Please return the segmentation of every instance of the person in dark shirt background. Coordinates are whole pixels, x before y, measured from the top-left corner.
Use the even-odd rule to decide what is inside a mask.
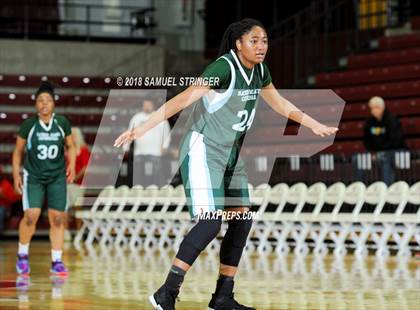
[[[365,147],[368,151],[375,152],[400,149],[405,147],[401,125],[398,119],[386,109],[384,100],[380,97],[372,97],[369,102],[369,108],[372,116],[366,122],[364,128],[364,143]]]
[[[388,185],[393,184],[395,177],[393,167],[393,157],[394,151],[406,148],[400,122],[397,118],[386,109],[385,102],[382,97],[375,96],[370,99],[368,105],[372,116],[367,120],[364,126],[364,144],[367,151],[373,153],[373,159],[376,160],[382,169],[383,181]]]

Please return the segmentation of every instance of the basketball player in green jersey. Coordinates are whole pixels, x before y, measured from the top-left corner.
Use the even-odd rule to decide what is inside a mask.
[[[181,174],[185,189],[189,210],[193,218],[198,218],[197,222],[184,238],[165,282],[149,299],[155,309],[175,310],[175,302],[185,275],[198,256],[218,234],[222,223],[222,217],[209,219],[199,218],[198,215],[225,209],[229,212],[233,211],[247,213],[250,205],[248,190],[248,183],[243,163],[239,156],[241,141],[251,125],[255,115],[256,101],[259,94],[279,114],[292,119],[311,129],[314,134],[322,136],[334,134],[338,129],[325,126],[304,113],[280,95],[272,83],[269,71],[263,61],[268,49],[267,35],[262,23],[252,19],[245,19],[229,25],[223,37],[218,59],[207,67],[202,77],[218,77],[219,86],[191,86],[170,100],[152,115],[149,120],[138,127],[121,134],[114,143],[117,147],[130,142],[142,135],[161,121],[170,117],[200,99],[194,108],[187,125],[189,130],[182,140],[180,156]],[[209,304],[209,309],[224,310],[256,309],[239,304],[233,296],[234,277],[253,221],[245,217],[228,220],[228,228],[221,244],[219,277],[215,291]],[[227,201],[234,202],[231,207]]]
[[[75,174],[75,150],[71,134],[71,125],[65,117],[54,114],[54,89],[48,82],[44,82],[35,94],[35,106],[38,114],[24,121],[20,127],[13,156],[13,173],[15,190],[22,194],[22,201],[24,212],[24,216],[19,225],[19,244],[16,267],[18,274],[30,274],[29,257],[29,244],[35,231],[37,221],[41,213],[45,198],[48,202],[48,216],[50,224],[50,234],[52,263],[51,274],[66,275],[68,271],[62,261],[62,253],[64,238],[64,216],[67,209],[67,182],[72,182]],[[67,170],[65,165],[64,150],[65,145],[67,147],[69,164]],[[23,159],[23,178],[19,175]]]

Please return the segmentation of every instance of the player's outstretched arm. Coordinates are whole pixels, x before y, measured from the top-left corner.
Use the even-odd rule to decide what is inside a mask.
[[[24,139],[19,136],[18,135],[16,142],[15,148],[13,152],[12,159],[12,168],[14,184],[14,188],[17,193],[22,194],[22,189],[23,185],[22,178],[20,174],[20,169],[22,161],[24,155],[24,151],[26,144],[26,139]]]
[[[265,87],[261,91],[261,95],[264,100],[270,105],[272,109],[278,113],[299,123],[309,128],[317,135],[324,137],[335,133],[339,129],[335,127],[329,127],[320,123],[299,109],[289,101],[280,95],[279,93],[272,83],[271,83]]]
[[[127,144],[145,134],[149,130],[156,126],[161,122],[169,118],[192,104],[198,100],[206,94],[210,89],[209,87],[199,86],[191,86],[168,101],[152,114],[148,120],[139,126],[132,129],[126,131],[119,136],[114,142],[114,146],[119,147],[122,145]]]

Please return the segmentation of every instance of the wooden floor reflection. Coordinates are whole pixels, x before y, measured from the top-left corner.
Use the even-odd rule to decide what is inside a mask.
[[[382,261],[372,257],[357,259],[353,256],[347,256],[343,258],[289,255],[285,257],[261,257],[257,256],[245,257],[241,263],[241,271],[237,278],[236,292],[235,296],[243,303],[255,306],[258,310],[271,309],[420,309],[420,274],[418,262],[414,258],[406,260],[394,257]],[[80,252],[71,247],[66,252],[64,259],[70,270],[69,278],[51,278],[49,274],[50,259],[48,242],[33,242],[30,250],[31,274],[29,278],[17,277],[14,270],[16,250],[16,244],[0,242],[0,309],[151,309],[147,302],[147,296],[161,284],[170,265],[173,253],[162,252],[148,253],[134,253],[127,251],[113,251],[96,248]],[[187,275],[176,310],[207,309],[207,303],[214,289],[218,265],[218,257],[211,255],[202,255]]]

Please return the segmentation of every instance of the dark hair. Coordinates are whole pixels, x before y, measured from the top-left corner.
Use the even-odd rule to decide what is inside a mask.
[[[257,20],[249,18],[245,18],[237,22],[230,24],[225,31],[222,38],[219,50],[219,57],[227,53],[232,49],[236,50],[236,40],[240,39],[242,35],[247,33],[255,26],[259,26],[265,30],[265,28],[261,22]]]
[[[43,81],[41,84],[41,85],[37,91],[36,90],[35,96],[35,100],[36,100],[38,96],[42,93],[46,93],[50,94],[54,101],[54,86],[48,81]]]

